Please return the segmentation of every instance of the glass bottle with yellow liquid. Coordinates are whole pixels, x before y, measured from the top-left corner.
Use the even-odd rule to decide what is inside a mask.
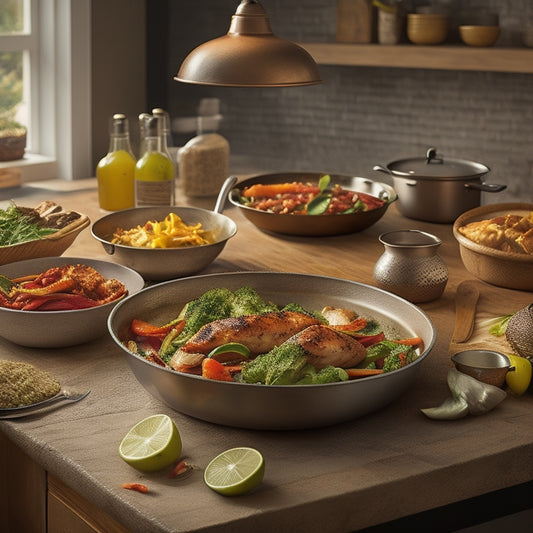
[[[116,211],[134,207],[135,203],[134,188],[134,175],[136,160],[131,149],[128,120],[124,114],[114,114],[110,121],[110,143],[108,153],[98,163],[96,171],[98,187],[98,195],[100,208],[109,211]]]
[[[164,129],[164,120],[162,116],[155,116],[144,114],[139,117],[142,121],[140,125],[145,134],[144,143],[144,152],[135,167],[135,205],[139,207],[145,206],[174,205],[174,177],[175,169],[172,161],[168,154],[166,143],[166,138],[162,133]]]

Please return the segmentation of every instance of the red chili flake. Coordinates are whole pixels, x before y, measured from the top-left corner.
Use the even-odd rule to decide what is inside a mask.
[[[168,477],[172,479],[173,478],[180,476],[189,471],[191,467],[184,461],[179,461],[175,466],[170,473]]]
[[[123,483],[120,488],[137,491],[143,493],[147,493],[149,488],[145,485],[138,483]]]

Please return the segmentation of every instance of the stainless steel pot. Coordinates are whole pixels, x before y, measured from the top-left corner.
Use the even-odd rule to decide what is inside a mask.
[[[499,192],[505,189],[507,185],[497,184],[488,184],[482,181],[482,177],[491,170],[484,165],[473,161],[457,159],[446,159],[437,156],[436,148],[430,147],[426,153],[426,157],[405,159],[392,162],[385,166],[377,165],[372,168],[376,171],[380,171],[389,174],[392,178],[394,188],[398,195],[398,208],[401,214],[409,218],[440,223],[451,223],[462,213],[479,206],[481,201],[481,192]]]

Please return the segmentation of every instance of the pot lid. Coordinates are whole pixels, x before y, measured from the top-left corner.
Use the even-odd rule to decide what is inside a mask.
[[[479,177],[487,173],[490,169],[485,165],[472,161],[457,159],[447,159],[437,156],[437,152],[435,148],[429,148],[426,153],[426,157],[413,158],[400,160],[387,164],[388,170],[395,176],[433,179],[437,178],[450,179],[457,179],[474,178]]]

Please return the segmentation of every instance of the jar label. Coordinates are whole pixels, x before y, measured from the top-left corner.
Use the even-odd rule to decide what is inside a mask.
[[[164,205],[172,205],[173,201],[173,196],[172,192],[174,183],[173,180],[169,181],[145,181],[135,180],[135,202],[137,207]]]

